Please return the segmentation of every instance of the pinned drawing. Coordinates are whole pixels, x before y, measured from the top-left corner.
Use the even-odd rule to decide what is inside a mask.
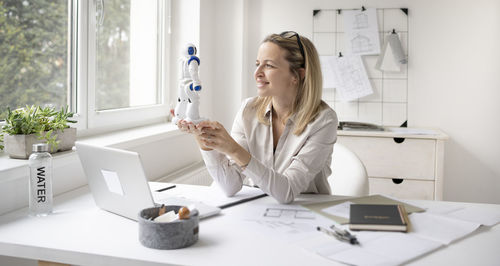
[[[339,75],[336,64],[336,56],[320,56],[321,72],[322,72],[323,80],[323,88],[327,89],[331,88],[335,88],[339,86],[341,82],[341,78],[337,75]]]
[[[361,54],[366,52],[370,52],[372,48],[372,44],[369,38],[360,34],[356,34],[358,35],[352,39],[351,42],[351,49],[353,54]]]
[[[324,78],[324,89],[329,88],[335,88],[340,97],[341,101],[347,102],[372,94],[373,90],[363,63],[359,55],[346,55],[341,57],[325,56],[320,57],[322,67],[323,77],[328,76],[328,78]]]
[[[347,10],[343,12],[344,30],[346,33],[346,45],[352,54],[363,55],[380,54],[380,43],[379,39],[377,17],[375,8],[370,8],[363,11],[361,10]]]
[[[337,88],[340,95],[343,101],[349,101],[369,95],[373,93],[372,87],[367,75],[366,70],[360,56],[354,55],[348,55],[341,57],[339,57],[337,61],[340,74],[339,76],[342,77],[342,85]]]
[[[365,12],[361,12],[354,15],[354,19],[353,26],[355,29],[365,29],[369,27],[368,16]]]
[[[386,35],[386,40],[383,47],[382,52],[379,56],[376,63],[375,68],[383,71],[394,72],[400,72],[402,69],[404,64],[407,64],[407,58],[403,50],[398,34],[393,29],[393,32],[387,36]]]

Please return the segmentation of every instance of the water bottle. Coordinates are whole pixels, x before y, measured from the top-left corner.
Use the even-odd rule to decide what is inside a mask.
[[[52,187],[52,157],[48,151],[49,147],[47,143],[42,143],[38,144],[33,144],[33,152],[29,158],[30,175],[29,186],[29,212],[31,216],[45,216],[52,213],[53,204]]]

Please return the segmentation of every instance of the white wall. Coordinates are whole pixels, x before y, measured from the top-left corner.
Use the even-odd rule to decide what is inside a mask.
[[[216,6],[213,33],[217,47],[214,52],[217,58],[214,62],[216,86],[213,109],[215,116],[227,122],[235,113],[235,101],[256,94],[252,72],[258,46],[263,37],[270,33],[278,33],[285,30],[294,30],[307,37],[312,37],[312,9],[359,8],[362,4],[366,7],[409,7],[410,34],[409,43],[409,65],[411,69],[409,77],[409,125],[415,127],[438,127],[450,136],[445,146],[445,173],[444,200],[500,203],[500,143],[495,137],[500,135],[500,125],[496,116],[500,111],[500,105],[496,103],[500,97],[500,2],[496,0],[459,1],[447,0],[429,0],[413,1],[379,0],[366,1],[340,0],[335,1],[323,0],[253,0],[235,1],[218,0],[213,2]],[[243,67],[239,66],[239,52],[232,47],[243,47],[242,61]],[[229,99],[220,99],[220,93],[230,95]],[[244,79],[240,87],[234,76]],[[222,52],[232,58],[219,58]],[[238,30],[244,31],[243,37]]]
[[[458,1],[447,0],[433,1],[427,0],[413,7],[412,40],[413,52],[410,56],[412,61],[413,75],[409,77],[411,84],[409,99],[409,119],[412,125],[438,127],[444,130],[450,137],[445,148],[445,172],[444,195],[446,200],[452,200],[500,203],[500,143],[497,139],[500,134],[500,120],[497,116],[500,112],[500,46],[500,0]]]
[[[210,74],[212,79],[209,81],[211,86],[207,88],[209,96],[213,106],[211,120],[216,120],[220,122],[230,131],[233,119],[244,97],[242,87],[244,87],[244,77],[247,71],[242,71],[245,67],[244,58],[246,56],[244,45],[246,45],[244,28],[245,26],[245,1],[241,0],[203,0],[201,3],[201,16],[202,20],[201,27],[202,49],[210,48],[211,54],[204,53],[202,60],[205,61],[208,56],[209,66],[205,65],[202,83]],[[209,74],[205,73],[209,67]],[[204,95],[201,100],[205,100]]]
[[[170,70],[170,91],[169,100],[172,106],[175,107],[177,96],[177,92],[179,81],[179,60],[181,56],[181,51],[187,43],[192,43],[196,45],[198,49],[198,55],[201,60],[199,71],[202,86],[200,108],[200,112],[201,116],[212,117],[212,95],[210,92],[212,85],[213,70],[208,66],[212,65],[210,58],[213,52],[211,47],[207,41],[200,39],[203,35],[201,31],[202,19],[206,22],[206,13],[210,14],[211,12],[204,9],[202,15],[201,8],[202,3],[207,8],[205,1],[195,0],[171,0],[171,29]]]

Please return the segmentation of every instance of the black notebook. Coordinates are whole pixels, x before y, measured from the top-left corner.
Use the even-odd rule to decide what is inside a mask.
[[[350,217],[349,228],[352,230],[372,230],[376,231],[380,230],[385,231],[399,231],[406,232],[408,229],[408,217],[403,205],[397,205],[395,204],[391,205],[369,204],[350,204]]]

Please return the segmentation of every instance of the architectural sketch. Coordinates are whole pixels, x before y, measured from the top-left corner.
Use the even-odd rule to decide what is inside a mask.
[[[354,54],[363,55],[380,54],[380,47],[378,29],[378,23],[376,9],[370,8],[364,11],[358,10],[347,10],[342,12],[344,29],[343,29],[346,34],[346,42],[347,48],[351,51],[345,51]]]
[[[352,39],[351,40],[351,49],[353,53],[358,54],[371,51],[373,46],[371,43],[370,38],[360,34],[358,34]]]
[[[285,218],[300,219],[315,219],[314,215],[311,211],[299,209],[273,208],[266,208],[266,210],[263,217]]]
[[[353,28],[358,29],[364,29],[369,27],[368,19],[368,15],[367,15],[364,13],[359,13],[355,15],[354,18]]]

